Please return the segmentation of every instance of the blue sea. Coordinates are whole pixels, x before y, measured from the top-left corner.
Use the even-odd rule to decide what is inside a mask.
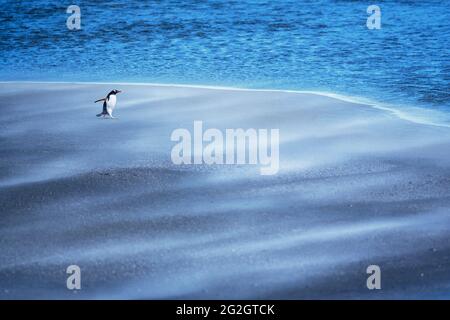
[[[405,0],[388,1],[324,0],[307,1],[289,0],[268,1],[258,0],[186,0],[68,1],[15,1],[0,1],[0,81],[63,81],[168,83],[319,91],[364,98],[381,104],[403,108],[420,107],[421,116],[441,117],[438,121],[450,123],[450,0],[413,1]],[[81,30],[71,32],[66,26],[67,6],[77,4],[81,10]],[[367,6],[376,3],[381,9],[381,30],[369,30],[366,26]]]

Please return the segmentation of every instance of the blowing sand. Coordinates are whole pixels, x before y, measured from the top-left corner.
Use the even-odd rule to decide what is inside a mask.
[[[0,87],[0,298],[211,298],[374,298],[450,298],[450,128],[407,122],[389,112],[320,95],[290,92],[229,90],[175,86],[140,85],[3,83]],[[280,167],[277,175],[260,176],[259,166],[239,165],[173,165],[170,158],[172,130],[179,128],[192,128],[194,120],[200,120],[209,128],[280,128]],[[114,88],[122,90],[115,113],[117,120],[103,120],[95,117],[102,106],[92,103]],[[83,289],[74,294],[66,288],[66,267],[72,264],[80,265]],[[368,290],[366,268],[372,264],[380,265],[382,272],[382,290]]]

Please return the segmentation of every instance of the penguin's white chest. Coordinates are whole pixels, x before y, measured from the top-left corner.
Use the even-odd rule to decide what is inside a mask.
[[[115,107],[116,105],[117,100],[115,95],[110,95],[108,100],[107,101],[107,108],[109,113],[111,113]]]

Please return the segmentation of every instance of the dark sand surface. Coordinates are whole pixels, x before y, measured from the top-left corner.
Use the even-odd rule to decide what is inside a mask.
[[[260,91],[246,91],[150,85],[64,84],[4,84],[0,85],[0,298],[59,298],[68,299],[101,298],[340,298],[367,299],[450,298],[450,129],[406,121],[386,111],[314,94]],[[280,170],[276,176],[259,175],[259,166],[241,166],[173,165],[170,158],[172,130],[179,128],[192,130],[193,120],[203,120],[205,128],[280,128]],[[113,88],[122,89],[114,120],[103,120],[95,117],[102,106],[92,103]],[[73,293],[66,288],[66,267],[72,264],[80,265],[82,273],[82,290]],[[366,267],[372,264],[380,265],[382,272],[382,290],[366,289]]]

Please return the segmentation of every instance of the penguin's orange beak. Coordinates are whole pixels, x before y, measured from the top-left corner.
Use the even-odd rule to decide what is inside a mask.
[[[121,90],[117,90],[117,93],[121,93],[122,91]]]

